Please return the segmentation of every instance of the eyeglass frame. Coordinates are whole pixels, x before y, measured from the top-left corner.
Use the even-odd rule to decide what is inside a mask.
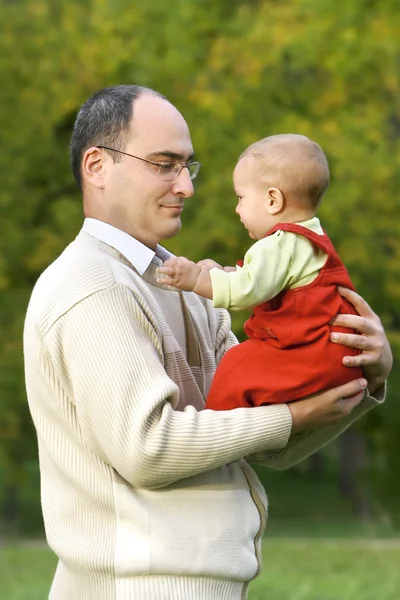
[[[128,156],[159,167],[157,175],[160,175],[160,170],[165,164],[169,164],[180,165],[180,169],[172,179],[165,179],[165,181],[173,181],[178,178],[184,168],[187,168],[188,170],[191,181],[193,181],[197,176],[199,172],[202,165],[201,163],[196,161],[192,161],[188,163],[184,163],[175,160],[158,162],[147,159],[127,153],[123,151],[119,150],[103,145],[98,145],[95,147],[107,150]],[[193,177],[189,167],[192,166],[195,165],[197,170],[194,171]]]

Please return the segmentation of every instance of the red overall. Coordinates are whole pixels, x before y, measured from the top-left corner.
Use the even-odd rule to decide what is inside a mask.
[[[280,223],[266,234],[269,235],[278,230],[289,231],[306,237],[316,246],[324,251],[328,256],[316,279],[309,284],[294,289],[284,290],[272,299],[254,308],[251,317],[246,321],[244,329],[250,339],[230,349],[223,357],[216,371],[206,403],[206,409],[225,410],[241,407],[257,406],[270,403],[286,403],[328,389],[341,385],[362,376],[362,369],[345,367],[342,363],[343,356],[359,354],[358,350],[331,342],[329,336],[332,331],[353,332],[349,329],[328,325],[332,318],[339,313],[357,314],[354,308],[337,291],[338,285],[355,290],[347,271],[326,234],[319,235],[304,227],[294,224]]]

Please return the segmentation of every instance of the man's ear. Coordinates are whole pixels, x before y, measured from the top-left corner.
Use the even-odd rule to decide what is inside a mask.
[[[99,189],[103,189],[105,185],[104,177],[105,173],[105,164],[107,160],[105,153],[102,153],[100,149],[96,147],[91,147],[85,151],[82,162],[82,180],[88,182]],[[107,156],[111,161],[112,159],[108,155]]]
[[[280,213],[285,207],[285,198],[281,190],[275,187],[270,187],[267,191],[267,212],[271,215],[275,215]]]

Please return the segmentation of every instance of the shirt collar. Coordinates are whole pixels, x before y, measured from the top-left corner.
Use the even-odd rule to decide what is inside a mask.
[[[85,218],[82,230],[102,242],[114,248],[128,260],[141,275],[146,271],[156,254],[164,260],[171,255],[162,246],[157,246],[157,251],[155,252],[125,232],[109,224],[93,218]]]
[[[296,224],[306,227],[315,232],[318,233],[322,230],[321,225],[318,217],[314,216],[304,221],[297,222]]]

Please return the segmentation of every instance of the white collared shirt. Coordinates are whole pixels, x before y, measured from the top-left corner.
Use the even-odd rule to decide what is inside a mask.
[[[156,252],[147,247],[142,243],[125,232],[112,225],[96,219],[90,218],[86,218],[83,225],[82,230],[92,236],[117,250],[133,265],[141,276],[146,271],[156,254]],[[171,255],[163,248],[158,245],[157,253],[164,255],[164,260],[167,255]]]

